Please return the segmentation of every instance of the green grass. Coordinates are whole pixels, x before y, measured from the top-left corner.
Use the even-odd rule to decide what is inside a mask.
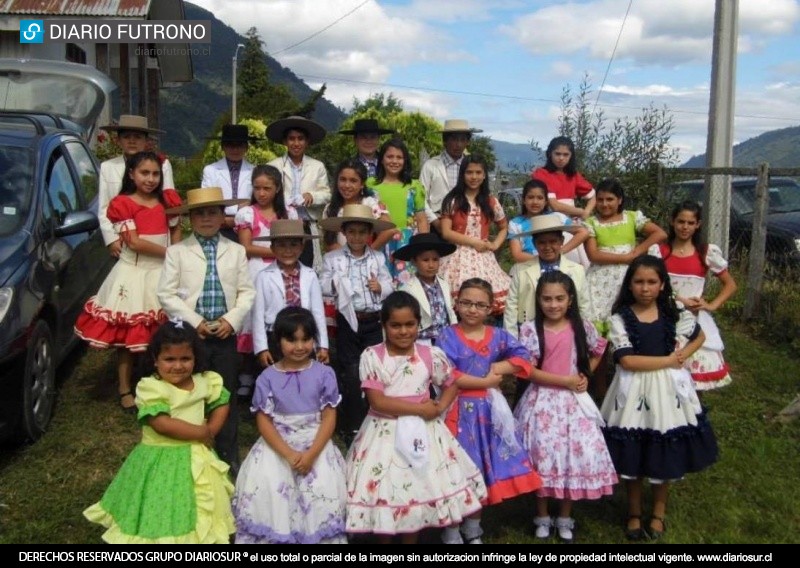
[[[708,406],[720,447],[720,460],[714,466],[671,486],[667,531],[664,543],[800,543],[800,518],[795,511],[800,500],[800,423],[780,424],[771,420],[798,392],[797,360],[788,351],[755,341],[734,323],[722,320],[721,326],[735,383],[720,391],[703,394],[703,402]],[[121,412],[117,405],[113,356],[105,352],[81,351],[64,369],[58,407],[49,432],[37,444],[20,448],[4,448],[0,457],[0,543],[21,544],[44,543],[100,543],[101,528],[83,519],[81,511],[98,500],[132,447],[138,442],[140,431],[132,417]],[[579,524],[578,541],[584,543],[625,543],[621,528],[625,510],[624,489],[618,485],[614,497],[596,502],[577,502],[573,513]],[[487,543],[534,543],[530,528],[535,504],[531,495],[486,509],[483,523]],[[242,412],[241,436],[243,457],[258,434],[248,412]],[[426,532],[423,540],[436,542],[436,533]]]

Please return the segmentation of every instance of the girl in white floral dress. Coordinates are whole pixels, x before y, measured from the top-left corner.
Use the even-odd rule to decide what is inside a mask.
[[[256,415],[256,424],[261,435],[251,449],[238,474],[232,506],[236,520],[236,544],[345,544],[345,490],[344,461],[340,452],[331,442],[336,419],[336,407],[341,400],[335,375],[331,368],[314,360],[313,351],[318,332],[314,317],[309,310],[298,307],[286,307],[277,314],[273,332],[284,357],[264,371],[258,378],[251,409]]]
[[[400,535],[404,544],[415,544],[420,530],[430,527],[447,527],[461,522],[465,517],[478,511],[487,495],[481,473],[445,426],[442,416],[457,393],[450,363],[440,349],[416,343],[420,319],[420,308],[416,298],[405,292],[393,292],[384,300],[381,315],[386,338],[384,343],[366,349],[361,357],[360,370],[362,384],[371,408],[347,454],[347,533],[374,533],[383,542],[390,542],[393,535]],[[444,388],[439,400],[431,400],[429,393],[431,383]]]

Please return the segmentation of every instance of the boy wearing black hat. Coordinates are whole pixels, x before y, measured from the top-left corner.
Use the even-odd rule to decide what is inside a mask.
[[[249,200],[252,193],[251,177],[254,166],[245,158],[250,142],[260,139],[250,136],[246,125],[228,124],[222,126],[221,136],[210,139],[219,139],[225,157],[204,167],[202,176],[201,187],[221,187],[225,199],[240,199]],[[222,230],[223,236],[238,243],[237,234],[233,231],[234,223],[234,217],[238,208],[237,206],[226,207],[225,214],[225,220]]]
[[[417,271],[408,282],[401,285],[398,289],[409,293],[418,300],[421,310],[421,329],[417,340],[435,346],[436,340],[443,329],[458,322],[452,306],[452,294],[447,280],[439,275],[440,258],[452,254],[456,249],[456,245],[444,241],[435,232],[415,234],[410,238],[409,243],[396,251],[394,258],[412,262]]]
[[[386,134],[395,134],[396,130],[380,128],[377,120],[373,119],[356,119],[352,128],[339,131],[339,134],[349,135],[353,135],[357,151],[355,158],[363,164],[367,171],[368,177],[375,177],[378,162],[377,155],[381,135]]]

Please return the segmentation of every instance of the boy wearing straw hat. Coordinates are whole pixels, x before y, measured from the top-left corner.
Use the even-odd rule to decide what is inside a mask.
[[[335,298],[337,310],[336,359],[337,375],[343,400],[340,409],[339,429],[348,446],[367,414],[367,406],[362,397],[359,370],[360,357],[366,347],[381,343],[383,339],[380,317],[382,301],[393,291],[392,280],[384,254],[371,248],[368,244],[372,235],[396,227],[393,223],[374,218],[371,206],[358,204],[344,205],[341,216],[324,219],[319,223],[322,229],[330,231],[341,231],[346,238],[346,246],[324,254],[321,281],[323,293]]]
[[[578,295],[579,308],[583,311],[587,308],[588,300],[584,267],[560,254],[564,241],[563,231],[573,228],[563,224],[559,215],[546,214],[533,217],[531,222],[532,230],[516,234],[512,238],[532,236],[538,254],[537,258],[524,264],[513,274],[504,315],[504,328],[517,338],[520,325],[524,322],[533,320],[535,315],[535,291],[540,276],[545,272],[557,270],[563,272],[571,277],[575,284]],[[538,248],[541,242],[542,249]]]
[[[303,264],[299,260],[305,244],[308,240],[320,237],[305,234],[302,220],[278,219],[272,222],[269,236],[259,237],[253,240],[270,240],[275,261],[259,272],[256,278],[256,298],[252,316],[253,326],[253,345],[254,351],[261,365],[265,367],[274,363],[280,352],[272,339],[272,328],[279,311],[288,306],[303,307],[312,312],[318,328],[319,342],[317,353],[317,361],[328,364],[328,340],[320,282],[314,270]]]
[[[430,345],[435,345],[436,340],[443,329],[458,322],[452,306],[452,294],[448,281],[439,275],[440,259],[455,252],[456,245],[445,241],[434,232],[413,235],[407,244],[396,251],[394,257],[401,260],[410,261],[416,269],[415,273],[409,281],[400,285],[398,289],[409,293],[420,302],[421,313],[420,331],[417,340]]]
[[[107,218],[107,209],[111,200],[119,194],[125,172],[127,159],[139,152],[147,150],[148,136],[165,132],[157,129],[150,128],[146,117],[135,115],[121,115],[116,124],[111,124],[99,127],[116,135],[116,142],[122,151],[122,155],[112,158],[101,163],[98,193],[98,215],[101,231],[104,241],[112,256],[118,257],[121,251],[122,244],[118,233],[114,230],[113,225]],[[164,158],[162,165],[163,188],[172,190],[175,186],[173,179],[172,167],[168,159]]]
[[[444,198],[450,190],[454,188],[458,180],[458,173],[462,160],[473,134],[482,132],[482,130],[470,127],[467,120],[460,119],[447,119],[441,132],[444,148],[442,153],[427,160],[422,166],[419,176],[419,180],[425,188],[430,209],[439,216]]]
[[[255,296],[244,247],[225,238],[219,233],[224,221],[226,206],[242,204],[242,200],[225,199],[221,187],[211,187],[188,190],[186,204],[178,208],[168,209],[168,213],[189,213],[192,235],[177,244],[168,246],[157,293],[160,303],[171,319],[178,318],[196,328],[203,342],[209,368],[222,375],[225,388],[231,393],[236,393],[240,361],[236,346],[236,336],[249,312]],[[216,438],[215,446],[220,458],[229,464],[234,475],[238,470],[238,410],[236,404],[231,404],[229,416]]]

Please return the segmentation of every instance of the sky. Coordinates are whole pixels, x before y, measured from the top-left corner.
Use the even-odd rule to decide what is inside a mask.
[[[526,0],[210,0],[191,0],[242,34],[255,25],[270,54],[315,89],[326,82],[326,98],[348,112],[356,96],[360,101],[376,93],[393,93],[407,110],[420,110],[441,121],[460,117],[495,140],[519,143],[537,141],[543,148],[557,132],[559,99],[565,85],[575,91],[586,75],[594,88],[592,99],[608,120],[639,115],[645,106],[668,107],[676,121],[671,141],[683,161],[706,150],[715,0],[593,0],[566,2]],[[734,139],[736,144],[767,131],[800,125],[800,0],[739,0]]]

